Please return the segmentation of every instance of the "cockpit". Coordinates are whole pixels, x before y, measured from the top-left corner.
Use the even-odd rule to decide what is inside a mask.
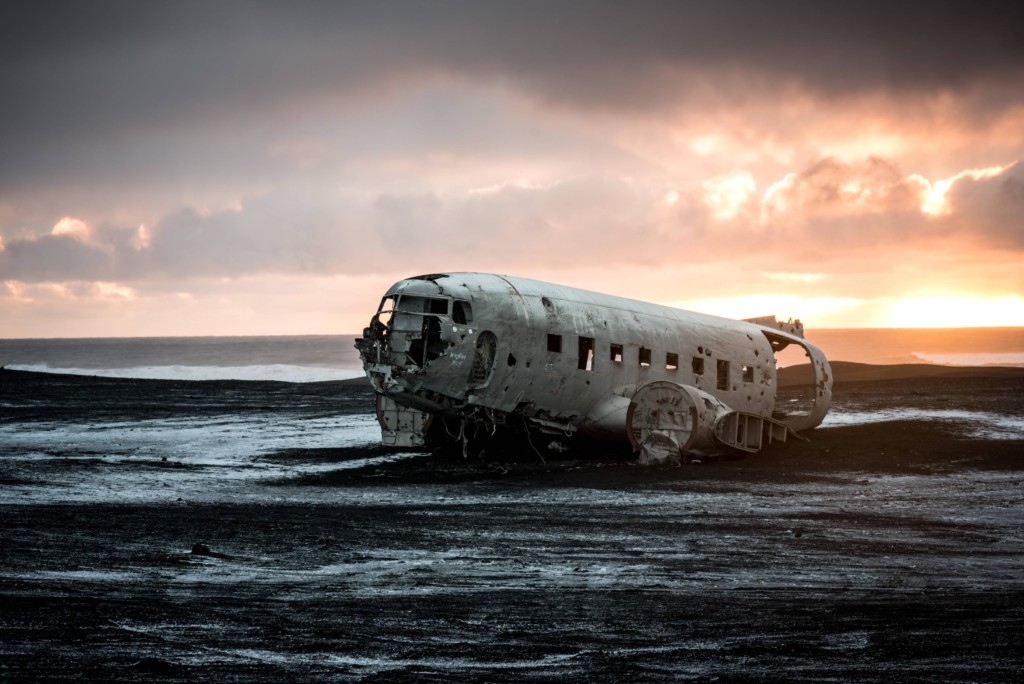
[[[393,294],[384,297],[368,328],[364,330],[364,340],[373,343],[376,358],[367,359],[366,352],[372,350],[361,347],[364,353],[364,359],[395,366],[408,367],[424,367],[431,361],[442,355],[452,346],[461,326],[471,325],[473,321],[472,307],[470,302],[447,297],[425,296],[411,294]]]

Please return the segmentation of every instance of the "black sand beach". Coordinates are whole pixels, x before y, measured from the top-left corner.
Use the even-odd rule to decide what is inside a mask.
[[[486,680],[996,681],[1018,680],[1024,661],[1024,369],[835,364],[835,422],[756,456],[648,469],[617,458],[488,460],[389,452],[368,444],[372,395],[364,383],[313,383],[138,381],[0,371],[0,679],[7,681],[99,681]]]

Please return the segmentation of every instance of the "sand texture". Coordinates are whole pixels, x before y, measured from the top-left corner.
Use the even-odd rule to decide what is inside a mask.
[[[825,426],[754,456],[648,469],[606,452],[553,458],[434,455],[381,449],[365,384],[138,381],[0,371],[0,681],[398,681],[681,681],[1014,681],[1024,662],[1024,369],[836,365],[835,408]]]

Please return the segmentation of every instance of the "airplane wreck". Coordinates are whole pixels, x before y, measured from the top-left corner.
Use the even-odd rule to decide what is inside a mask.
[[[357,344],[366,374],[376,390],[376,411],[384,445],[410,447],[427,445],[435,435],[454,437],[466,444],[473,434],[491,434],[514,426],[562,437],[580,436],[629,444],[642,463],[663,463],[728,452],[758,452],[768,444],[820,425],[830,407],[832,379],[829,362],[818,348],[804,340],[800,321],[780,323],[772,317],[739,321],[521,278],[483,273],[441,273],[408,278],[391,286]],[[814,398],[809,410],[794,416],[777,411],[777,352],[797,344],[810,360],[814,376]]]

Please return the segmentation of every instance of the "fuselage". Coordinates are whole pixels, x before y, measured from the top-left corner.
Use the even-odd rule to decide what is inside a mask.
[[[630,439],[626,419],[630,402],[639,389],[653,382],[669,382],[714,398],[730,410],[767,419],[774,415],[777,381],[774,351],[793,342],[803,347],[815,366],[817,394],[812,411],[785,424],[792,430],[806,430],[820,424],[830,403],[831,376],[823,354],[800,337],[799,323],[770,327],[521,278],[481,273],[447,273],[404,279],[390,288],[358,345],[367,374],[379,394],[408,409],[466,420],[517,414],[539,428],[624,440]]]

